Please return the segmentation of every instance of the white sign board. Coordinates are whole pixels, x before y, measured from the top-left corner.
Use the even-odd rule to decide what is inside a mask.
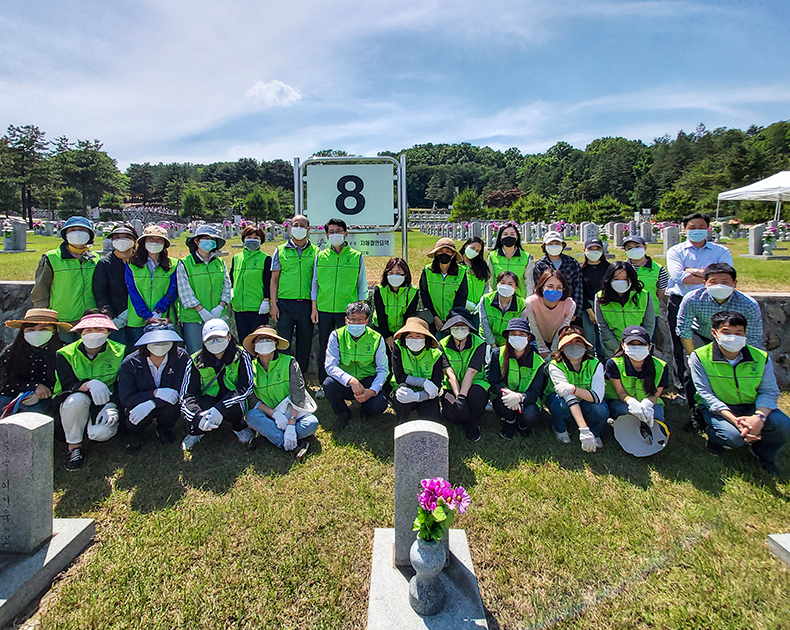
[[[342,219],[350,226],[365,226],[390,227],[396,224],[397,217],[394,167],[390,164],[341,164],[307,164],[306,169],[306,197],[304,208],[312,226],[322,226],[333,217]]]
[[[347,241],[349,246],[359,251],[366,257],[370,256],[393,257],[395,254],[395,242],[394,233],[390,232],[361,232],[357,233],[349,233]],[[317,245],[320,249],[324,249],[329,246],[325,231],[311,231],[311,241]]]

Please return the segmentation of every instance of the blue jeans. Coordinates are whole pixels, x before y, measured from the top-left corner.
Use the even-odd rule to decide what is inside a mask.
[[[607,399],[606,402],[608,405],[609,413],[609,417],[616,420],[620,416],[629,414],[628,409],[628,404],[618,399]],[[659,404],[654,404],[654,419],[664,423],[665,417],[663,406]]]
[[[51,399],[45,399],[39,401],[33,405],[27,406],[23,404],[20,404],[17,413],[32,412],[51,416],[50,410],[51,406]],[[0,410],[11,402],[15,397],[0,395]]]
[[[761,439],[751,443],[753,451],[763,459],[774,462],[779,451],[790,438],[790,418],[780,410],[776,409],[771,412],[766,419],[761,434]],[[709,440],[715,444],[732,448],[738,448],[746,444],[738,429],[721,415],[710,411],[705,405],[699,405],[705,421]],[[740,409],[736,415],[750,415],[755,411],[753,406],[751,412]]]
[[[284,430],[278,429],[274,420],[258,409],[251,409],[247,414],[246,419],[248,426],[265,437],[274,445],[279,448],[283,448],[284,438]],[[297,437],[300,440],[315,434],[319,423],[315,415],[309,414],[298,419],[295,425]]]
[[[183,331],[183,336],[188,353],[192,355],[202,348],[202,332],[203,322],[188,322],[182,323]]]
[[[581,400],[579,402],[585,422],[595,437],[599,437],[609,415],[609,410],[605,402],[601,402],[596,404]],[[567,425],[568,421],[575,425],[575,421],[571,415],[571,411],[564,399],[552,393],[547,401],[547,407],[553,419],[553,428],[555,432],[560,433],[567,431]]]

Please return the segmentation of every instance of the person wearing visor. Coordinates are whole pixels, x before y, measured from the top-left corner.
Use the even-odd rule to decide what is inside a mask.
[[[261,245],[265,240],[265,233],[260,227],[248,226],[243,229],[241,237],[245,249],[233,256],[230,273],[232,288],[232,305],[239,339],[244,339],[257,327],[268,324],[271,307],[270,297],[271,267],[272,258],[261,250]]]
[[[449,421],[464,427],[467,439],[475,443],[481,438],[480,423],[488,401],[488,384],[485,373],[486,343],[477,335],[471,312],[463,308],[452,308],[443,329],[450,334],[441,339],[440,345],[445,354],[455,378],[450,378],[449,374],[445,374],[443,384],[444,392],[440,399],[442,414]]]
[[[582,450],[586,452],[594,452],[604,447],[600,437],[609,415],[609,408],[604,400],[605,388],[604,372],[603,365],[592,355],[592,345],[584,338],[582,329],[575,326],[569,326],[560,331],[558,348],[548,365],[547,406],[553,420],[553,430],[558,441],[568,445],[571,441],[568,429],[569,422],[577,426]]]
[[[485,259],[485,247],[483,241],[480,237],[471,237],[464,244],[461,249],[463,256],[463,265],[466,271],[468,294],[466,308],[472,315],[476,331],[479,327],[479,309],[480,301],[485,294],[489,293],[489,281],[492,276],[491,271]]]
[[[315,415],[316,406],[306,389],[303,375],[297,361],[291,356],[281,352],[288,348],[289,342],[278,335],[272,326],[263,325],[248,335],[243,342],[244,349],[253,357],[254,382],[253,387],[254,397],[258,400],[247,413],[246,419],[249,427],[263,436],[276,447],[295,453],[297,461],[302,461],[306,455],[310,446],[309,438],[315,434],[319,423]]]
[[[521,317],[528,320],[531,332],[533,336],[537,351],[543,359],[548,359],[558,346],[558,332],[573,321],[577,306],[571,296],[571,289],[563,273],[552,268],[544,271],[538,279],[534,293],[528,297],[521,313]]]
[[[165,229],[157,225],[146,227],[137,241],[137,247],[126,268],[125,283],[129,295],[128,312],[128,326],[135,342],[140,338],[146,325],[160,319],[175,320],[175,306],[178,293],[176,269],[178,264],[178,259],[169,257],[168,250],[171,244]]]
[[[225,421],[230,424],[239,442],[249,446],[255,436],[245,423],[246,400],[253,388],[254,378],[250,356],[232,337],[227,322],[219,318],[206,321],[202,330],[202,348],[193,354],[186,370],[180,392],[181,409],[189,427],[189,432],[182,442],[182,450],[188,452],[209,432],[215,430]]]
[[[468,286],[465,267],[459,264],[463,260],[463,256],[458,252],[453,239],[447,237],[438,239],[434,248],[426,254],[433,261],[424,267],[419,282],[419,290],[424,308],[428,310],[433,319],[429,328],[430,332],[435,334],[442,329],[452,307],[466,307],[468,299]]]
[[[290,342],[290,349],[299,364],[303,375],[307,375],[314,327],[311,317],[311,295],[312,279],[315,261],[319,248],[309,240],[309,220],[303,215],[295,215],[290,222],[290,236],[286,243],[278,245],[272,257],[270,289],[271,317],[276,321],[278,334]]]
[[[496,278],[504,271],[509,271],[515,274],[518,282],[516,294],[523,299],[532,294],[534,290],[533,270],[534,266],[534,257],[522,249],[520,230],[518,224],[511,221],[502,226],[497,233],[495,244],[488,257],[488,265],[491,277]]]
[[[637,276],[650,296],[654,307],[656,321],[659,316],[660,306],[669,282],[669,277],[665,268],[652,260],[646,253],[647,246],[645,241],[640,235],[626,236],[623,242],[623,248],[630,264],[637,270]],[[653,341],[658,329],[657,321],[652,334]]]
[[[496,277],[497,283],[496,290],[484,296],[481,300],[479,308],[480,318],[480,332],[486,344],[493,348],[499,347],[505,343],[504,332],[510,319],[520,316],[526,305],[525,299],[517,294],[519,279],[512,271],[504,270]]]
[[[544,394],[547,380],[546,363],[535,350],[533,344],[534,338],[528,321],[523,318],[516,318],[509,321],[505,333],[505,342],[502,347],[493,350],[487,364],[487,379],[490,385],[493,398],[492,405],[501,422],[500,436],[505,439],[513,439],[516,430],[525,438],[531,434],[531,426],[539,417],[542,407],[541,400]]]
[[[596,294],[600,291],[603,285],[603,278],[610,265],[606,258],[602,241],[598,237],[586,240],[584,247],[584,258],[581,263],[583,283],[583,297],[584,301],[582,315],[582,321],[585,337],[590,341],[594,340],[595,354],[603,358],[603,351],[601,347],[597,321],[594,309],[594,302]]]
[[[613,356],[620,346],[624,329],[631,326],[642,326],[652,336],[656,323],[655,313],[650,295],[644,288],[642,282],[638,279],[636,269],[630,264],[622,260],[611,264],[604,277],[603,286],[595,298],[594,306],[602,347],[607,358]]]
[[[69,471],[80,469],[85,461],[83,447],[86,430],[88,439],[99,442],[107,441],[117,433],[120,419],[116,381],[126,350],[122,344],[109,339],[109,334],[117,328],[111,319],[96,309],[86,313],[72,331],[80,335],[80,339],[59,349],[56,354],[55,370],[56,380],[53,392],[53,404],[58,410],[57,436],[61,428],[69,449],[66,467]]]
[[[713,342],[692,352],[688,366],[693,379],[708,435],[707,449],[712,455],[721,455],[726,447],[733,449],[748,445],[766,472],[776,475],[781,474],[776,462],[777,455],[790,437],[790,418],[778,408],[779,391],[772,362],[767,352],[748,343],[748,324],[743,314],[732,311],[720,311],[711,317]]]
[[[346,308],[345,325],[330,334],[325,360],[325,369],[327,377],[322,384],[323,390],[336,416],[334,427],[338,431],[344,429],[351,417],[351,411],[346,401],[355,400],[360,403],[362,417],[371,417],[383,413],[387,407],[386,393],[384,389],[389,369],[385,342],[380,334],[368,326],[371,313],[370,308],[364,301],[350,303]]]
[[[134,454],[142,448],[146,428],[156,420],[156,435],[161,444],[172,444],[175,440],[173,429],[181,414],[179,393],[189,361],[189,355],[184,349],[174,344],[184,342],[170,323],[162,321],[146,325],[143,334],[135,344],[138,349],[124,359],[118,377],[118,390],[121,403],[125,410],[125,426],[127,438],[126,452]]]
[[[574,318],[581,318],[583,302],[583,278],[580,265],[575,258],[563,253],[566,243],[561,233],[557,231],[550,231],[544,234],[542,248],[544,256],[535,262],[533,270],[533,280],[536,286],[543,273],[547,270],[553,270],[560,271],[565,278],[570,288],[570,296],[574,302],[575,307]]]
[[[391,386],[393,391],[391,402],[399,423],[406,421],[412,411],[416,410],[421,418],[438,420],[440,416],[439,400],[445,375],[452,384],[452,391],[459,391],[456,375],[452,370],[447,357],[430,331],[428,324],[421,318],[414,317],[408,319],[403,327],[395,333],[396,343],[393,350]]]
[[[182,325],[187,351],[193,355],[201,349],[201,333],[204,323],[213,319],[222,318],[226,313],[226,307],[231,303],[231,284],[227,269],[219,254],[226,242],[220,235],[214,226],[202,225],[196,229],[194,236],[186,236],[186,243],[190,253],[179,261],[176,269],[178,298],[178,314]]]
[[[34,308],[27,311],[23,319],[6,321],[5,325],[10,329],[19,331],[15,339],[0,356],[0,411],[12,404],[11,413],[22,412],[34,412],[50,415],[51,401],[55,384],[55,374],[56,352],[62,345],[60,337],[56,334],[58,330],[71,331],[71,324],[59,321],[57,312],[49,309],[38,309]]]
[[[80,320],[85,312],[96,307],[96,303],[93,290],[93,277],[98,260],[98,256],[89,250],[95,236],[92,224],[86,217],[76,216],[68,219],[60,231],[60,236],[63,240],[60,246],[44,254],[38,264],[35,274],[35,284],[31,294],[31,300],[35,308],[43,308],[57,311],[61,320],[73,324]],[[77,337],[76,333],[59,330],[59,334],[65,343],[73,342]]]
[[[384,269],[380,283],[374,287],[373,300],[373,312],[372,325],[374,329],[382,335],[390,353],[394,344],[394,332],[403,326],[407,318],[416,316],[418,301],[418,291],[412,284],[412,277],[408,265],[404,259],[397,257],[392,257],[387,263]]]
[[[113,229],[107,237],[112,242],[112,250],[98,261],[93,276],[93,289],[96,306],[112,318],[118,330],[111,333],[110,338],[124,344],[130,353],[134,340],[128,327],[128,294],[125,279],[127,264],[134,252],[135,244],[138,236],[132,225],[124,224]]]

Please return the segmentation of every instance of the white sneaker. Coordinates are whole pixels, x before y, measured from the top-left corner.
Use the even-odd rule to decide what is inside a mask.
[[[191,451],[194,446],[203,438],[203,435],[187,435],[184,439],[182,443],[182,450],[186,452]]]
[[[321,387],[316,391],[315,396],[318,399],[324,399],[325,395],[324,391],[322,387]]]
[[[564,444],[570,444],[571,440],[569,433],[567,431],[561,432],[555,432],[555,436],[558,441]]]
[[[603,444],[601,438],[599,437],[597,437],[595,438],[596,450],[599,450],[603,448]]]
[[[240,431],[234,431],[240,443],[246,445],[251,443],[254,438],[254,432],[249,428],[245,428]]]

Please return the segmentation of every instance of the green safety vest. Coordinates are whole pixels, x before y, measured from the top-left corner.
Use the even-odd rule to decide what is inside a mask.
[[[499,254],[496,250],[492,250],[489,254],[488,260],[489,260],[493,269],[493,278],[492,282],[496,282],[496,279],[502,271],[511,271],[518,277],[518,284],[516,292],[520,297],[524,298],[526,293],[525,281],[524,277],[526,268],[529,261],[529,254],[523,250],[519,251],[509,259],[505,256]]]
[[[611,359],[617,365],[620,375],[620,380],[624,390],[629,395],[641,401],[648,396],[645,390],[643,379],[626,375],[625,356],[618,356]],[[660,381],[667,363],[656,357],[652,357],[654,363],[656,384]],[[605,399],[619,400],[619,398],[611,382],[607,379],[605,387]],[[659,396],[658,402],[661,406],[665,405]]]
[[[207,263],[196,263],[194,255],[190,254],[180,261],[184,264],[188,277],[190,286],[201,305],[210,310],[220,304],[226,268],[224,263],[219,257],[214,257]],[[182,323],[204,323],[196,309],[185,308],[179,300],[179,318]]]
[[[310,300],[314,263],[319,250],[317,246],[308,242],[300,254],[295,247],[288,247],[286,242],[277,247],[279,264],[281,266],[277,299],[297,299]]]
[[[657,287],[661,266],[651,260],[650,266],[646,265],[635,267],[637,274],[639,280],[643,282],[644,286],[644,290],[650,294],[653,304],[656,316],[659,316],[659,302],[657,294]]]
[[[431,269],[431,265],[426,265],[425,270],[428,292],[438,317],[444,321],[448,316],[450,310],[453,306],[455,297],[466,274],[466,267],[458,265],[458,273],[454,275],[449,274],[444,278],[441,273],[434,273]]]
[[[270,255],[260,250],[251,251],[246,249],[233,257],[233,295],[231,303],[235,312],[257,312],[264,298],[263,275],[265,263]]]
[[[483,306],[486,312],[487,320],[495,338],[496,346],[502,346],[507,342],[502,333],[506,330],[508,323],[511,319],[518,318],[526,305],[526,300],[516,294],[510,299],[515,301],[516,309],[512,310],[512,301],[511,306],[504,314],[492,304],[498,292],[494,291],[483,297]],[[482,336],[482,325],[480,331]]]
[[[412,286],[401,286],[396,293],[388,286],[386,287],[379,285],[379,291],[384,307],[387,320],[386,324],[390,331],[394,332],[400,329],[405,323],[405,314],[408,306],[414,297],[417,291],[416,287]],[[372,322],[374,326],[379,326],[376,309],[373,310]]]
[[[462,351],[457,351],[449,345],[453,338],[451,335],[443,338],[440,343],[457,378],[459,387],[461,386],[468,370],[472,357],[479,346],[484,345],[484,341],[474,333],[470,333],[467,339],[472,343]],[[473,378],[472,384],[476,384],[488,391],[489,385],[483,372],[479,370]],[[449,379],[445,373],[444,384],[445,389],[450,390],[450,384]]]
[[[290,366],[295,359],[290,355],[278,353],[278,356],[270,361],[268,370],[257,360],[253,361],[254,379],[253,390],[259,401],[273,409],[290,395]]]
[[[584,389],[590,389],[592,385],[592,380],[599,363],[597,359],[588,359],[583,361],[579,372],[574,371],[566,365],[564,361],[551,360],[550,364],[559,367],[565,375],[568,383]],[[553,393],[554,389],[552,381],[550,377],[547,381],[546,394]]]
[[[147,264],[141,267],[131,264],[129,266],[132,272],[134,284],[136,288],[149,310],[153,311],[157,303],[166,295],[170,285],[172,275],[175,271],[178,261],[169,257],[170,267],[169,271],[165,271],[157,264],[152,275]],[[129,298],[128,303],[128,326],[137,328],[145,326],[145,320],[138,315]],[[170,317],[166,312],[165,317]]]
[[[318,287],[317,300],[317,309],[324,312],[337,313],[345,312],[347,306],[351,303],[358,301],[358,291],[357,287],[361,267],[362,255],[359,251],[352,249],[346,244],[339,254],[330,246],[316,254],[316,270]]]
[[[466,273],[468,290],[468,301],[478,304],[482,298],[485,292],[486,280],[482,280],[476,277],[469,266],[464,265],[466,269]]]
[[[503,359],[504,347],[500,347],[501,369],[503,375],[507,370],[507,388],[515,392],[522,393],[526,392],[537,374],[545,364],[538,354],[533,349],[531,366],[522,366],[518,364],[516,359],[511,357],[506,367]]]
[[[647,310],[648,294],[645,290],[637,294],[637,302],[635,305],[631,294],[623,306],[616,302],[611,302],[607,304],[600,304],[601,311],[607,324],[617,339],[621,342],[624,329],[630,326],[641,326]],[[598,292],[599,300],[603,292]]]
[[[116,382],[118,373],[125,354],[126,349],[123,344],[110,340],[106,342],[105,349],[99,352],[91,361],[79,347],[83,343],[80,339],[59,349],[57,353],[65,357],[79,381],[99,380],[112,390]],[[62,391],[62,386],[56,371],[55,395]]]
[[[191,358],[199,372],[201,379],[201,391],[203,395],[214,397],[218,396],[220,391],[220,377],[228,391],[234,392],[237,387],[239,367],[241,362],[240,353],[237,347],[236,355],[231,363],[225,365],[222,376],[215,379],[216,371],[210,367],[199,367],[198,362],[202,349],[193,354]]]
[[[363,335],[356,339],[349,333],[346,325],[337,330],[340,357],[339,366],[342,370],[359,380],[376,374],[376,366],[375,355],[382,338],[380,334],[368,326]]]
[[[768,359],[767,352],[748,345],[745,347],[751,355],[751,360],[742,360],[733,367],[726,359],[716,361],[713,357],[713,342],[695,350],[709,380],[713,391],[717,398],[727,405],[754,404],[757,397],[757,390],[762,379]],[[701,397],[697,396],[698,402],[702,403]]]
[[[414,355],[404,344],[401,349],[401,355],[403,368],[406,375],[421,378],[431,379],[435,363],[442,357],[442,350],[438,348],[424,348],[419,354]],[[399,387],[394,375],[390,378],[393,389]]]
[[[98,259],[95,255],[85,261],[73,257],[63,258],[63,250],[59,247],[44,254],[49,261],[53,271],[49,308],[58,312],[60,321],[75,322],[81,319],[85,311],[96,308],[96,303],[93,292],[93,276]]]

